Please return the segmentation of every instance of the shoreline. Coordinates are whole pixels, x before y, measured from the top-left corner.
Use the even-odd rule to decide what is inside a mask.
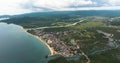
[[[45,44],[46,47],[47,45],[48,50],[49,48],[50,54],[47,56],[52,56],[58,54],[58,52],[57,52],[46,43],[46,41],[45,41],[40,37],[36,35],[30,34],[32,33],[27,32],[27,30],[25,30],[23,31],[34,37],[44,44]]]
[[[57,53],[57,52],[46,43],[46,41],[44,41],[41,37],[34,35],[33,34],[34,37],[38,39],[38,40],[46,45],[50,51],[50,54],[47,56],[52,56],[59,53]]]

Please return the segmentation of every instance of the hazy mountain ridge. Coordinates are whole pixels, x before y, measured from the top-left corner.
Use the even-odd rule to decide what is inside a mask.
[[[9,16],[11,18],[6,20],[2,20],[2,22],[11,23],[12,23],[16,24],[21,25],[26,28],[45,26],[49,26],[54,22],[68,22],[79,21],[77,19],[78,17],[78,19],[82,17],[93,16],[98,16],[111,17],[115,17],[120,16],[120,14],[119,10],[91,10],[87,11],[61,11],[47,12],[40,12],[28,13],[19,15],[15,15]],[[27,26],[23,24],[33,25],[31,26]],[[43,24],[45,25],[42,25]]]

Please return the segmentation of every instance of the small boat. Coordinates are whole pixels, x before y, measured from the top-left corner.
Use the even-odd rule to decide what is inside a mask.
[[[46,55],[45,58],[48,58],[48,55]]]

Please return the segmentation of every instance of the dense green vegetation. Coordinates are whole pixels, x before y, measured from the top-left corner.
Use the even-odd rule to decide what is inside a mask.
[[[90,28],[97,27],[103,27],[104,25],[105,24],[100,21],[89,21],[89,22],[81,24],[82,25],[73,26],[73,28],[80,29]]]
[[[74,23],[75,22],[54,22],[56,23],[52,23],[51,25],[56,26],[63,26]]]
[[[89,56],[91,59],[91,63],[119,63],[120,62],[119,58],[120,48],[115,48],[117,49],[113,49],[106,51],[102,52],[101,54],[97,54]]]

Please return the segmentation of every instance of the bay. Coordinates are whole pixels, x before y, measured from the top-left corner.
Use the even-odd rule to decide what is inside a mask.
[[[25,31],[22,27],[17,25],[13,24],[0,23],[0,63],[47,63],[47,59],[44,57],[49,54],[50,54],[50,52],[46,45],[38,40],[38,39],[33,36]]]

